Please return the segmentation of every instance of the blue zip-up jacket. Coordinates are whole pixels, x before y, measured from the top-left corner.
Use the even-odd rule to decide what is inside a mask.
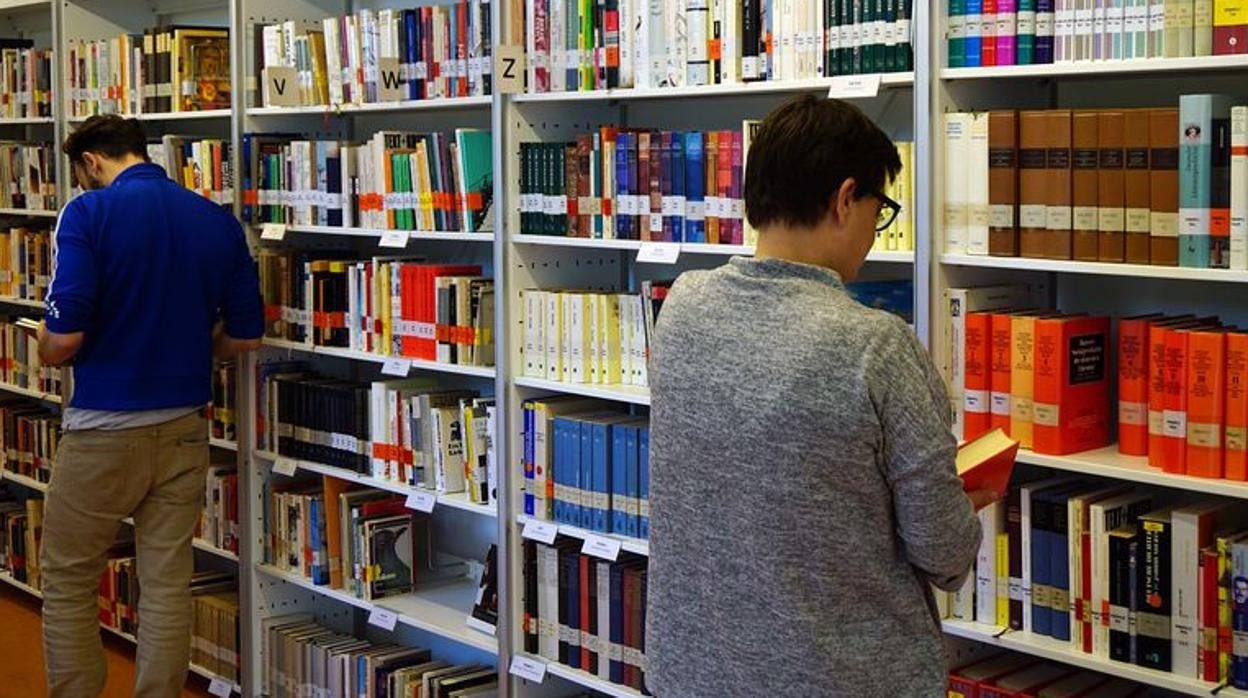
[[[259,338],[263,333],[263,309],[256,268],[240,225],[229,211],[178,185],[157,165],[146,163],[128,167],[106,188],[83,193],[63,207],[54,236],[53,275],[46,302],[46,325],[54,333],[84,332],[84,342],[74,360],[74,390],[70,406],[83,409],[125,411],[198,406],[211,402],[212,330],[218,318],[224,319],[226,334],[239,339]]]

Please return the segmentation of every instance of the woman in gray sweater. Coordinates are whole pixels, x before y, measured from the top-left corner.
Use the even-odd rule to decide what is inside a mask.
[[[955,472],[948,399],[940,378],[912,330],[895,315],[863,307],[847,294],[844,283],[854,279],[876,236],[900,210],[882,191],[901,168],[896,147],[856,106],[808,96],[790,101],[765,119],[749,150],[745,187],[747,216],[759,233],[757,253],[714,270],[683,273],[670,292],[653,337],[651,437],[651,527],[646,651],[649,689],[660,698],[751,696],[944,696],[946,668],[930,585],[957,589],[971,567],[982,536],[974,508],[991,500],[991,493],[965,494]]]

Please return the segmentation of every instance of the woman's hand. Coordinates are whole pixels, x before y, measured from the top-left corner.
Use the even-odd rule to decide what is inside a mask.
[[[979,490],[965,493],[970,499],[976,511],[978,511],[984,507],[997,502],[999,499],[997,492],[993,490]]]

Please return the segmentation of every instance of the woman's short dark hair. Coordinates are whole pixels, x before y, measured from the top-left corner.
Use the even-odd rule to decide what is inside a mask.
[[[767,116],[754,136],[748,153],[744,192],[748,222],[757,230],[773,223],[812,227],[827,213],[833,195],[847,178],[852,177],[856,183],[855,197],[859,198],[881,190],[900,172],[901,164],[897,149],[888,136],[855,106],[843,101],[805,95],[791,100]]]
[[[146,159],[146,135],[137,119],[128,119],[115,115],[97,115],[89,118],[66,138],[62,147],[73,163],[82,163],[84,153],[89,152],[97,153],[111,159],[117,159],[129,154],[138,156]]]

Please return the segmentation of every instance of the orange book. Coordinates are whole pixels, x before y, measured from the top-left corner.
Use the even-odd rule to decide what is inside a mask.
[[[1223,476],[1223,455],[1221,435],[1224,420],[1226,335],[1219,327],[1187,332],[1186,393],[1187,412],[1186,431],[1186,473],[1200,477],[1219,478]]]
[[[995,312],[991,317],[990,326],[991,330],[990,347],[990,388],[991,394],[990,427],[1002,429],[1007,435],[1011,434],[1011,387],[1012,315],[1007,313]]]
[[[990,401],[991,378],[990,373],[990,352],[991,314],[982,312],[967,313],[965,320],[964,338],[964,406],[963,440],[970,441],[989,431],[991,426]]]
[[[1118,324],[1118,428],[1119,452],[1125,455],[1144,456],[1148,454],[1148,433],[1149,355],[1148,350],[1150,325],[1161,317],[1155,314],[1124,318]]]
[[[1023,448],[1032,449],[1033,439],[1033,432],[1035,345],[1034,331],[1037,313],[1020,313],[1011,317],[1011,413],[1010,436],[1018,440]]]
[[[1232,480],[1243,481],[1248,480],[1248,333],[1230,331],[1226,336],[1225,381],[1226,385],[1225,408],[1225,477]]]
[[[1103,447],[1109,443],[1109,321],[1106,317],[1068,316],[1036,319],[1034,328],[1035,356],[1034,360],[1033,449],[1041,454],[1062,455]]]
[[[1020,443],[1011,439],[1000,429],[993,429],[962,445],[958,450],[956,458],[956,472],[963,482],[964,491],[971,492],[982,490],[990,490],[996,492],[1004,500]]]
[[[1187,406],[1187,363],[1188,341],[1192,328],[1170,330],[1165,333],[1163,371],[1163,412],[1161,466],[1166,473],[1186,474]]]
[[[325,475],[323,479],[325,521],[326,525],[325,539],[327,544],[328,558],[326,562],[329,569],[329,583],[331,588],[342,589],[344,584],[341,538],[340,495],[354,488],[354,484],[349,481]]]

